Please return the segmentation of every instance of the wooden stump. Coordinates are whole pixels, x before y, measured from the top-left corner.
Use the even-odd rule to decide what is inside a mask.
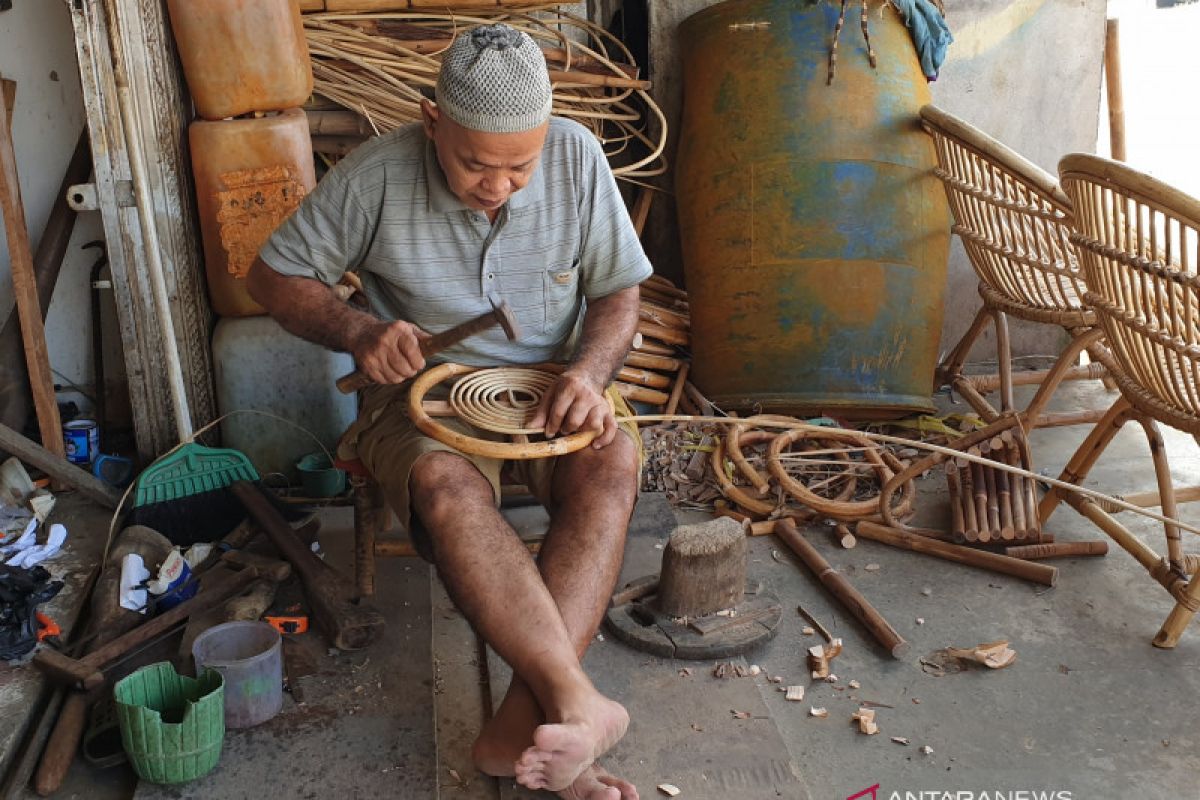
[[[746,537],[741,525],[728,517],[719,517],[710,521],[694,525],[681,526],[673,532],[665,549],[658,589],[657,606],[661,612],[677,617],[699,617],[736,606],[744,600],[746,577]]]

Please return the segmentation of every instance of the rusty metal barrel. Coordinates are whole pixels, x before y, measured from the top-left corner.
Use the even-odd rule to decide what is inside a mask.
[[[934,175],[934,146],[918,124],[918,109],[931,98],[908,32],[893,7],[870,0],[869,27],[878,67],[871,67],[855,7],[841,32],[834,81],[827,85],[829,53],[840,6],[811,0],[730,0],[691,16],[681,26],[684,84],[683,116],[676,170],[676,188],[694,354],[693,381],[706,396],[724,407],[879,419],[930,410],[942,320],[950,226],[944,191]]]

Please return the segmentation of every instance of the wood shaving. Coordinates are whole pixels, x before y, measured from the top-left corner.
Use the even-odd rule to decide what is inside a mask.
[[[805,695],[805,687],[798,685],[787,686],[785,690],[785,699],[789,701],[799,702],[803,700]]]
[[[852,680],[848,682],[848,687],[851,689],[859,689],[862,685],[856,680]]]
[[[919,752],[920,752],[924,755],[930,755],[933,753],[933,749],[929,745],[924,745],[919,748]]]
[[[815,630],[809,626],[805,626],[802,630],[802,634],[806,636],[810,636],[815,634]]]
[[[910,744],[910,740],[908,738],[896,736],[897,737],[891,737],[891,741],[897,744],[907,746]]]
[[[823,719],[828,717],[828,710],[822,707],[810,707],[809,713],[810,717],[819,718]]]
[[[881,566],[876,563],[869,563],[863,568],[869,572],[876,572],[880,570]]]
[[[676,797],[680,795],[682,790],[673,784],[665,783],[657,784],[657,790],[664,795],[670,797]]]
[[[734,718],[742,720],[752,718],[752,713],[745,711],[731,710],[731,713]]]

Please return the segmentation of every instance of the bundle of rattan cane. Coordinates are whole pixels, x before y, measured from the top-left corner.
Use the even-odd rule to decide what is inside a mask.
[[[662,174],[666,170],[662,154],[668,129],[664,115],[648,94],[649,82],[638,79],[638,69],[626,47],[601,27],[549,5],[523,12],[503,9],[440,13],[419,11],[357,14],[316,13],[304,16],[316,93],[362,115],[380,133],[420,119],[419,100],[432,95],[440,65],[440,55],[460,30],[501,21],[528,33],[544,49],[554,89],[554,114],[576,120],[590,129],[603,144],[617,177],[636,181]],[[568,35],[582,33],[589,42],[584,45]]]

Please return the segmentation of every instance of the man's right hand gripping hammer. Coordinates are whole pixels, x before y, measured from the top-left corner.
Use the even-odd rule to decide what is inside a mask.
[[[389,323],[381,321],[362,336],[362,344],[356,346],[353,354],[360,369],[339,379],[336,384],[340,391],[348,394],[375,383],[402,383],[423,369],[427,358],[471,336],[499,324],[510,341],[519,338],[519,327],[506,301],[493,302],[492,311],[435,335],[430,335],[410,323],[399,321]]]

